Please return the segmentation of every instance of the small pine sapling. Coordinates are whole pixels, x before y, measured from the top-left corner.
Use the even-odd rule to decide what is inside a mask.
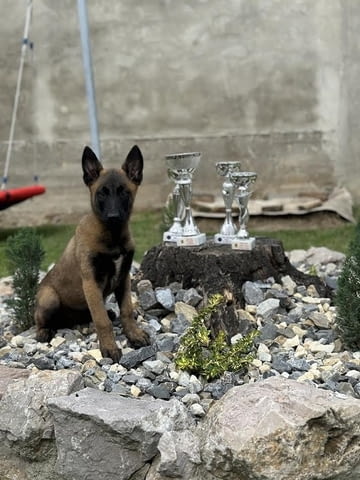
[[[16,329],[20,332],[29,328],[34,324],[34,316],[35,298],[39,280],[39,275],[40,267],[44,254],[40,239],[35,230],[31,228],[26,228],[20,230],[15,234],[7,239],[5,252],[7,259],[9,270],[13,278],[14,297],[8,300],[7,303],[10,308]]]
[[[338,286],[335,301],[337,308],[336,320],[340,331],[341,336],[347,346],[353,349],[360,349],[360,221],[356,228],[354,237],[349,245],[349,252],[345,260],[343,268],[338,280]]]
[[[212,340],[210,330],[206,326],[206,322],[211,316],[225,301],[225,297],[219,294],[209,298],[208,305],[199,311],[199,312],[193,319],[191,324],[180,340],[180,346],[175,359],[175,364],[179,369],[202,375],[208,380],[220,377],[225,371],[238,371],[249,364],[253,359],[251,352],[254,340],[259,332],[254,330],[232,345],[227,344],[225,332],[220,331],[216,337]]]

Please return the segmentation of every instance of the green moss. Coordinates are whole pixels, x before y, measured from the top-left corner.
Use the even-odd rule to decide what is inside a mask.
[[[175,359],[175,364],[179,369],[188,371],[195,374],[204,376],[208,380],[216,378],[220,376],[227,371],[238,371],[249,364],[254,358],[251,352],[253,345],[254,339],[259,333],[256,329],[245,336],[232,345],[227,344],[225,332],[221,331],[213,340],[210,330],[206,326],[206,321],[210,319],[211,315],[220,308],[221,305],[225,303],[225,299],[222,295],[218,294],[211,297],[207,306],[200,310],[198,314],[194,317],[192,323],[181,339],[180,346]]]

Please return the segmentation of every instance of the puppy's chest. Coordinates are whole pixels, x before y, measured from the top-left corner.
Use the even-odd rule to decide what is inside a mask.
[[[93,265],[95,277],[97,284],[104,290],[113,291],[117,285],[119,280],[121,268],[125,257],[121,254],[112,254],[98,253],[93,259],[92,263]]]

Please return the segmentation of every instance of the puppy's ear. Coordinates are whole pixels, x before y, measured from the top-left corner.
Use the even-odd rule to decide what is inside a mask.
[[[139,147],[135,144],[130,151],[122,167],[127,176],[134,184],[139,185],[141,184],[143,177],[143,157]]]
[[[84,149],[82,157],[83,180],[86,185],[89,186],[94,183],[99,176],[101,171],[103,167],[96,155],[90,147],[86,146]]]

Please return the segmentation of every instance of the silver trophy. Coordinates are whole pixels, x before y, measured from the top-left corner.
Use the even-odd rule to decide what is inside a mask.
[[[175,210],[175,214],[172,226],[163,236],[163,241],[175,243],[180,246],[191,246],[200,245],[206,242],[206,234],[201,234],[194,222],[191,209],[192,191],[192,176],[200,161],[201,155],[200,151],[199,152],[185,153],[167,155],[165,158],[168,171],[168,175],[175,183],[173,194],[173,201]],[[181,220],[181,212],[183,208],[185,210],[183,220]]]
[[[257,178],[257,174],[254,172],[234,172],[230,174],[230,179],[236,188],[235,193],[235,198],[237,199],[239,207],[239,229],[234,240],[232,242],[232,248],[240,250],[252,250],[255,244],[255,237],[250,237],[247,230],[247,226],[249,218],[248,202],[252,192],[250,188],[252,184],[254,184]]]
[[[234,199],[235,187],[230,178],[230,173],[239,172],[241,168],[241,163],[238,161],[233,161],[231,162],[220,162],[216,163],[217,174],[225,178],[222,185],[222,194],[225,206],[225,219],[219,233],[215,234],[214,238],[214,242],[218,244],[231,244],[235,238],[237,230],[232,218],[232,206]]]

